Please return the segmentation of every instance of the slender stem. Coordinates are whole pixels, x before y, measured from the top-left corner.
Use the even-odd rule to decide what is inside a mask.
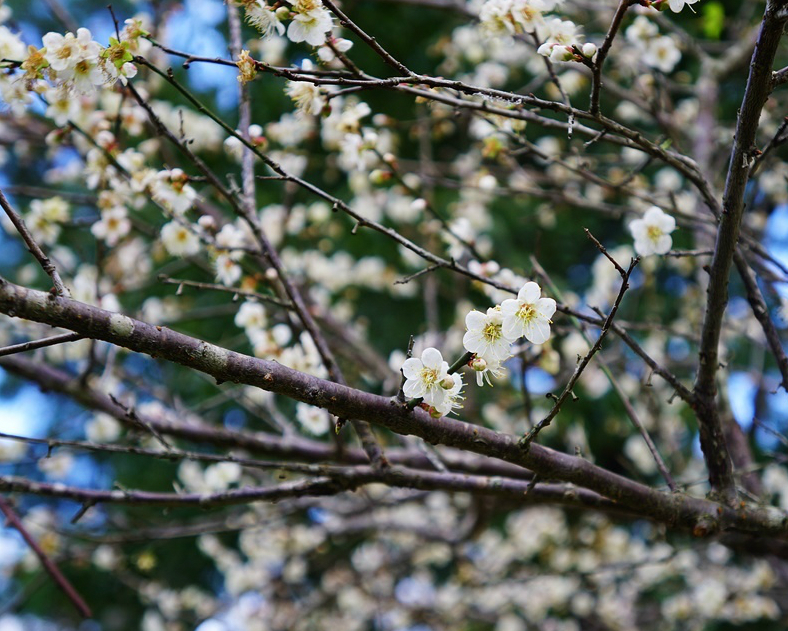
[[[8,523],[16,529],[41,562],[45,570],[60,589],[67,597],[83,618],[92,618],[92,611],[88,605],[62,573],[57,566],[48,556],[32,536],[24,525],[22,521],[5,498],[0,497],[0,510],[4,515]],[[0,487],[3,487],[2,478],[0,478]]]
[[[83,336],[73,333],[67,333],[51,337],[4,347],[0,349],[0,357],[6,356],[27,351],[73,341],[83,339]]]
[[[629,277],[639,261],[639,257],[632,260],[628,268],[624,273],[621,287],[611,310],[606,318],[599,336],[592,347],[579,363],[562,393],[556,400],[550,412],[528,432],[521,437],[518,444],[523,451],[528,451],[532,442],[537,436],[541,430],[550,425],[551,421],[556,417],[565,401],[571,396],[575,385],[595,354],[600,350],[603,341],[610,329],[624,295],[629,287]]]
[[[638,0],[620,0],[620,1],[603,42],[599,48],[597,54],[596,59],[592,67],[592,88],[589,111],[593,115],[598,115],[600,111],[600,94],[602,82],[601,77],[602,68],[611,47],[614,39],[620,27],[626,12],[630,6],[637,3]]]
[[[27,228],[23,219],[11,206],[1,190],[0,191],[0,204],[13,224],[27,246],[29,250],[39,263],[42,268],[52,280],[56,294],[63,296],[70,297],[70,292],[63,282],[55,266],[37,243]]]

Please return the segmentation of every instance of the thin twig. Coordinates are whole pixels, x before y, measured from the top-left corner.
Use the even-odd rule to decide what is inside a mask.
[[[640,259],[635,257],[631,262],[624,275],[621,287],[612,308],[605,320],[598,338],[592,347],[579,363],[561,395],[555,399],[555,403],[547,415],[519,440],[519,445],[523,451],[528,451],[532,442],[543,428],[548,426],[559,412],[563,404],[572,394],[574,386],[593,357],[600,350],[603,341],[610,329],[624,295],[629,287],[629,279],[633,270],[637,265]]]
[[[36,555],[42,564],[45,570],[60,589],[67,597],[83,618],[92,618],[92,612],[90,608],[71,584],[65,577],[54,562],[47,555],[29,532],[5,498],[0,497],[0,511],[4,514],[8,524],[14,527],[20,534],[27,544]]]
[[[74,333],[67,333],[51,337],[4,347],[0,349],[0,357],[6,356],[27,351],[36,349],[83,339],[82,335]]]
[[[32,255],[36,258],[42,268],[52,280],[56,294],[63,296],[70,297],[70,292],[63,282],[55,266],[46,255],[37,243],[29,231],[20,215],[12,208],[1,190],[0,191],[0,204],[24,241]]]

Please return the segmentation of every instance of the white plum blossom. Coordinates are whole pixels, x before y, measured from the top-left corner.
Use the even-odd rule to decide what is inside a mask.
[[[477,384],[479,387],[483,387],[485,380],[492,388],[491,375],[496,378],[500,378],[506,373],[506,369],[501,365],[500,361],[497,362],[493,360],[488,361],[482,357],[474,357],[470,363],[471,368],[475,371]]]
[[[241,306],[234,319],[235,325],[248,330],[253,329],[264,329],[267,325],[267,319],[265,307],[261,303],[249,300],[246,300]]]
[[[221,462],[206,467],[203,479],[208,490],[218,492],[223,491],[239,481],[242,471],[240,464],[233,462]]]
[[[97,413],[94,417],[85,427],[85,431],[87,439],[92,442],[102,443],[111,442],[117,439],[120,435],[122,430],[121,425],[117,419],[105,413]]]
[[[104,241],[108,246],[113,247],[125,236],[130,232],[131,227],[131,223],[128,218],[126,208],[121,206],[116,206],[102,211],[100,220],[91,226],[91,232],[96,238]]]
[[[61,225],[70,219],[70,205],[61,196],[55,196],[45,200],[33,200],[30,205],[30,211],[26,218],[27,225],[34,238],[45,244],[51,245],[59,238],[61,230]]]
[[[242,277],[243,271],[241,267],[232,257],[227,254],[221,254],[216,257],[215,264],[217,280],[224,285],[228,286],[232,286]]]
[[[682,11],[685,5],[689,5],[691,10],[693,10],[691,6],[699,0],[669,0],[668,4],[670,8],[674,13],[678,13]]]
[[[452,386],[445,390],[445,396],[443,400],[430,406],[430,412],[432,416],[438,418],[450,414],[453,409],[461,407],[460,401],[464,398],[460,395],[464,384],[460,374],[454,373],[449,376],[453,382]]]
[[[646,64],[657,69],[666,74],[672,72],[676,65],[681,60],[681,53],[674,39],[669,36],[663,36],[652,39],[648,44],[643,60]]]
[[[654,254],[665,254],[672,248],[672,239],[670,235],[676,228],[676,223],[673,217],[665,213],[658,206],[652,206],[646,212],[642,218],[633,221],[628,225],[634,240],[634,247],[637,254],[641,256],[648,256]]]
[[[289,81],[285,91],[294,102],[299,112],[306,114],[319,115],[323,109],[324,101],[319,87],[309,82],[295,81]]]
[[[420,358],[413,357],[406,359],[402,366],[402,372],[406,379],[403,385],[403,392],[405,396],[411,399],[421,398],[426,403],[439,411],[444,410],[449,406],[447,411],[441,415],[447,413],[452,407],[447,400],[456,398],[462,385],[460,380],[459,389],[457,379],[459,375],[449,375],[449,366],[437,349],[433,348],[426,348],[422,353]]]
[[[275,33],[281,36],[285,33],[285,28],[274,10],[263,0],[256,0],[245,5],[245,10],[246,20],[253,26],[259,30],[264,37],[269,37]]]
[[[70,32],[63,35],[52,32],[45,34],[42,39],[46,51],[43,56],[49,63],[50,68],[58,73],[73,67],[85,57],[93,57],[97,59],[100,51],[98,44],[92,41],[92,36],[89,30],[81,27],[77,32],[77,36]]]
[[[519,33],[533,33],[543,24],[543,17],[542,13],[546,8],[545,4],[539,0],[487,0],[479,11],[479,18],[482,28],[493,35],[513,35]]]
[[[174,256],[189,256],[197,254],[200,250],[200,242],[198,236],[185,226],[177,222],[173,221],[164,225],[161,230],[161,239],[163,244],[169,253]]]
[[[329,428],[330,420],[329,414],[323,409],[300,402],[296,403],[296,418],[301,426],[308,432],[315,436],[320,436],[326,434]]]
[[[487,310],[486,314],[476,310],[469,311],[465,320],[467,330],[463,338],[463,344],[465,349],[488,362],[493,364],[498,363],[511,355],[510,348],[511,344],[516,338],[506,334],[503,329],[503,314],[500,308],[492,307]]]
[[[291,9],[292,20],[287,29],[287,38],[294,43],[305,42],[313,46],[320,46],[325,43],[326,35],[332,28],[332,18],[330,12],[324,8],[319,0],[293,0]]]
[[[188,183],[188,176],[180,169],[176,169],[160,171],[151,183],[151,192],[154,199],[169,209],[178,216],[182,215],[193,206],[194,202],[197,198],[197,193]]]
[[[321,46],[317,52],[318,58],[325,63],[331,63],[336,57],[335,49],[341,53],[347,52],[352,47],[353,43],[349,40],[342,38],[333,38],[333,49],[328,46]]]
[[[501,311],[503,315],[503,331],[506,336],[516,339],[523,336],[530,342],[534,344],[542,344],[549,339],[551,318],[556,310],[556,302],[551,298],[542,298],[540,286],[534,282],[528,282],[519,291],[516,299],[505,300],[501,305]]]

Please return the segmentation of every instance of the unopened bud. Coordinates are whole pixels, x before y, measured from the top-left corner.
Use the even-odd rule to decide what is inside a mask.
[[[591,58],[595,55],[597,51],[597,46],[593,43],[589,42],[583,45],[582,50],[583,55],[587,58]]]
[[[427,206],[427,201],[422,198],[418,198],[413,200],[410,205],[412,210],[419,212],[426,210]]]
[[[478,371],[480,372],[486,370],[488,366],[487,362],[481,357],[475,357],[471,362],[471,367],[474,371]]]
[[[275,12],[276,17],[280,20],[284,20],[290,18],[290,11],[288,7],[284,6],[280,6]]]
[[[554,46],[550,54],[550,60],[554,62],[562,62],[571,61],[574,57],[574,53],[568,47],[564,46]]]
[[[202,215],[198,220],[198,224],[204,229],[210,231],[215,231],[216,227],[215,219],[211,216],[207,215]]]
[[[388,181],[391,177],[391,173],[387,171],[380,169],[375,169],[370,173],[369,178],[372,183],[376,185],[381,185]]]
[[[454,387],[455,383],[451,375],[446,375],[440,382],[440,386],[444,389],[449,390]]]

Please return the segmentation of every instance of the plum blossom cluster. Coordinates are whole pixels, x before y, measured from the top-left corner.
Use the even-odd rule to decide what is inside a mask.
[[[402,366],[402,373],[406,380],[402,389],[405,396],[412,399],[421,399],[429,411],[434,417],[439,418],[448,414],[455,408],[460,406],[461,392],[463,384],[460,374],[449,372],[449,364],[444,360],[440,351],[434,348],[426,348],[420,358],[409,357]]]
[[[625,38],[638,53],[637,58],[645,65],[667,74],[671,72],[682,58],[676,38],[668,35],[660,35],[657,25],[647,15],[639,15],[625,31]]]
[[[511,356],[511,345],[523,336],[533,344],[542,345],[549,339],[551,319],[556,309],[555,299],[542,297],[539,285],[534,282],[527,282],[522,286],[515,299],[504,300],[501,304],[487,309],[486,314],[476,310],[469,311],[465,320],[467,330],[463,338],[464,348],[474,355],[469,364],[477,374],[477,384],[483,385],[484,378],[491,384],[489,375],[500,376],[503,371],[502,363]]]
[[[327,35],[331,31],[333,24],[331,14],[322,4],[319,0],[292,0],[285,4],[280,2],[277,8],[271,6],[264,0],[243,0],[247,21],[258,29],[263,36],[280,35],[285,35],[285,26],[283,21],[290,20],[286,30],[287,38],[294,43],[303,42],[316,47],[325,44]]]

